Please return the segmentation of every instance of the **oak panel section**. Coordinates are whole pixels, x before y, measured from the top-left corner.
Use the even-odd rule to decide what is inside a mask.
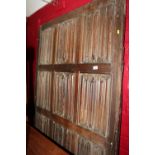
[[[73,122],[74,116],[74,112],[75,94],[75,73],[61,72],[54,72],[54,76],[53,93],[52,112],[52,113],[64,118]]]
[[[50,120],[56,122],[61,125],[68,129],[73,131],[89,140],[96,144],[101,145],[101,144],[105,147],[109,148],[111,146],[110,143],[107,142],[106,139],[98,134],[95,133],[87,129],[81,127],[57,115],[53,114],[52,114],[49,112],[45,110],[38,108],[37,109],[37,113],[41,114],[42,115],[47,117],[45,118],[50,118]]]
[[[52,73],[48,71],[38,71],[37,82],[37,86],[36,101],[36,106],[41,107],[39,108],[45,109],[49,111],[50,111],[51,105],[51,96],[52,80]]]
[[[114,10],[113,9],[113,5],[108,5],[108,6],[100,8],[91,13],[87,14],[88,13],[84,14],[83,15],[80,19],[80,26],[81,26],[80,30],[81,30],[80,34],[79,38],[80,36],[79,53],[80,51],[79,59],[79,63],[107,63],[111,62],[112,56],[112,43],[111,45],[112,39],[113,19]]]
[[[78,94],[77,115],[77,124],[81,126],[99,134],[105,137],[109,136],[108,135],[110,116],[110,110],[111,90],[111,75],[99,74],[91,74],[81,73],[79,76]]]
[[[87,11],[78,16],[72,18],[50,26],[50,28],[44,29],[41,32],[41,43],[39,61],[40,59],[40,64],[51,64],[52,62],[55,64],[64,64],[87,63],[110,63],[112,58],[112,35],[114,12],[114,7],[112,3],[107,4],[109,5],[102,5],[98,8],[92,10],[91,12]],[[53,56],[54,60],[52,61]]]
[[[73,18],[75,19],[68,20],[62,23],[57,24],[56,27],[55,45],[55,56],[54,63],[57,64],[63,64],[67,63],[70,64],[70,63],[74,64],[76,61],[77,45],[78,35],[77,37],[79,27],[78,26],[78,18]]]
[[[50,134],[50,118],[49,118],[46,116],[36,111],[35,118],[35,124],[36,128],[37,128],[46,135],[49,136]]]
[[[53,60],[54,46],[54,42],[55,44],[54,40],[55,28],[51,27],[49,28],[48,28],[41,32],[40,37],[40,42],[39,53],[38,60],[38,64],[52,64]]]
[[[52,121],[51,124],[51,138],[53,139],[59,144],[67,149],[71,152],[75,154],[76,155],[92,155],[96,154],[101,155],[106,155],[108,149],[103,147],[104,146],[96,144],[84,137],[79,134],[73,130],[70,129],[65,127],[57,122],[58,121]]]
[[[39,102],[40,96],[47,93],[42,92],[38,96],[37,110],[40,114],[36,113],[37,128],[49,135],[58,143],[75,154],[93,154],[102,154],[109,155],[118,154],[119,131],[120,115],[121,88],[123,40],[124,0],[94,0],[89,4],[60,18],[42,26],[41,31],[42,37],[40,41],[41,46],[40,47],[41,52],[38,65],[38,72],[52,72],[53,77],[52,80],[53,85],[51,90],[52,94],[51,99],[51,106],[47,106],[48,104]],[[49,38],[52,33],[52,42],[50,47],[45,38]],[[48,81],[44,80],[45,87],[48,87]],[[47,95],[44,100],[47,100]]]

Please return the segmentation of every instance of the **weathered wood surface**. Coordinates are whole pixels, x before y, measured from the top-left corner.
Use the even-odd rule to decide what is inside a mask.
[[[125,0],[94,0],[94,1],[80,8],[42,26],[40,33],[40,44],[38,58],[37,83],[36,96],[36,127],[48,136],[73,153],[79,155],[92,155],[96,154],[101,155],[113,155],[118,153],[119,132],[121,105],[121,93],[123,54],[124,15]]]

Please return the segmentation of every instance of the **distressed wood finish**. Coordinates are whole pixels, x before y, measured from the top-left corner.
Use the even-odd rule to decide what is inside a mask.
[[[90,130],[99,134],[105,137],[107,137],[109,129],[110,106],[111,94],[111,89],[110,91],[111,85],[111,77],[110,75],[98,74],[80,74],[79,76],[79,80],[78,91],[79,89],[78,96],[78,102],[77,106],[78,112],[77,110],[78,116],[77,121],[78,125],[79,125]]]
[[[77,155],[113,155],[118,154],[119,132],[120,119],[121,101],[121,91],[123,55],[124,13],[125,0],[94,0],[94,1],[78,9],[52,21],[42,26],[40,32],[40,43],[38,59],[37,81],[36,96],[36,127],[66,149]]]
[[[51,72],[45,71],[40,72],[39,70],[38,74],[37,85],[36,103],[36,106],[39,107],[40,107],[49,111],[50,111],[51,103],[51,90],[52,86],[51,88],[52,84],[51,86],[52,81],[52,77]]]
[[[111,71],[111,64],[107,63],[101,64],[97,63],[99,64],[94,63],[96,64],[67,64],[51,65],[39,65],[39,70],[44,71],[48,71],[46,70],[51,71],[66,72],[74,72],[89,73],[110,73]],[[94,66],[97,66],[97,69],[94,68]]]
[[[114,10],[112,4],[107,6],[99,8],[92,13],[87,14],[87,13],[82,16],[80,20],[80,44],[79,43],[80,50],[79,48],[80,56],[80,63],[106,63],[111,62],[111,52],[112,28],[113,24],[112,15]]]
[[[48,136],[50,135],[50,119],[44,115],[39,113],[40,112],[36,112],[35,121],[36,125],[35,123],[36,128],[37,128],[41,131]]]
[[[57,114],[57,115],[69,120],[73,122],[74,117],[74,113],[75,91],[75,73],[58,72],[54,72],[54,78],[53,93],[52,112],[53,114]]]
[[[78,30],[77,32],[78,26],[78,20],[76,18],[59,24],[56,26],[55,43],[55,57],[54,62],[55,64],[70,63],[75,63],[76,60],[77,44],[78,35],[77,37]]]
[[[42,32],[40,37],[41,41],[40,47],[39,58],[38,57],[39,64],[52,64],[53,59],[54,47],[54,34],[56,30],[54,30],[56,29],[51,27],[47,29]]]
[[[108,151],[107,148],[102,147],[104,146],[98,145],[96,144],[91,141],[90,141],[86,138],[80,135],[76,132],[73,130],[71,130],[54,121],[52,121],[52,126],[51,124],[52,131],[51,138],[53,139],[59,144],[67,149],[71,152],[77,155],[96,155],[105,155],[107,152]]]

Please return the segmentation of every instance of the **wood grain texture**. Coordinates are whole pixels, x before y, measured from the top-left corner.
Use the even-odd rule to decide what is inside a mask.
[[[53,62],[55,64],[65,64],[84,63],[107,63],[111,62],[112,56],[112,51],[111,44],[112,40],[113,18],[114,6],[110,3],[109,5],[100,7],[92,12],[86,12],[79,16],[64,21],[42,31],[40,49],[40,61],[44,63],[41,64],[50,64],[52,59],[52,55],[55,55]],[[80,57],[76,57],[77,54]]]
[[[37,106],[50,111],[51,103],[51,89],[52,77],[51,72],[45,71],[41,72],[38,72],[37,81],[37,86],[36,101],[36,106]]]
[[[45,30],[42,32],[41,33],[40,44],[40,48],[38,61],[40,61],[37,63],[42,64],[52,64],[53,59],[54,47],[54,34],[56,30],[54,30],[56,29],[52,27],[50,28],[49,28]]]
[[[55,46],[56,44],[55,51],[55,58],[54,62],[55,64],[70,63],[75,63],[76,59],[75,58],[77,50],[77,36],[78,30],[77,32],[78,26],[78,21],[76,18],[62,23],[61,23],[56,26],[56,33]]]
[[[44,115],[40,113],[36,112],[35,116],[35,120],[36,124],[35,123],[36,128],[37,128],[42,132],[46,134],[48,137],[50,134],[50,119]]]
[[[100,63],[97,63],[93,64],[67,64],[51,65],[39,65],[38,68],[40,71],[48,71],[46,70],[50,71],[65,72],[74,72],[89,73],[110,73],[111,71],[111,64],[107,63],[99,64]],[[94,66],[98,67],[96,68],[98,69],[94,69]]]
[[[74,154],[81,154],[85,155],[89,154],[110,155],[118,154],[119,131],[121,103],[120,105],[121,97],[122,70],[123,42],[124,10],[124,0],[94,0],[93,2],[75,11],[42,26],[41,30],[40,53],[39,58],[41,63],[38,63],[38,77],[47,72],[51,72],[52,76],[51,80],[52,86],[50,91],[46,91],[51,85],[49,80],[43,80],[38,82],[38,90],[40,87],[40,94],[37,95],[38,101],[37,100],[38,107],[36,110],[36,126],[43,132],[51,136],[51,138]],[[44,101],[40,103],[41,98],[43,95],[46,102],[47,98],[49,92],[50,96],[50,104],[49,108],[45,108],[48,104]],[[52,38],[48,39],[53,29]],[[48,43],[52,40],[51,44]]]
[[[79,53],[80,51],[80,63],[107,63],[111,62],[111,42],[112,34],[111,32],[113,27],[112,22],[113,22],[112,18],[113,10],[113,5],[109,5],[103,8],[104,7],[102,7],[96,10],[92,13],[87,14],[87,13],[82,16],[80,20],[80,45]]]
[[[36,112],[41,114],[41,115],[46,117],[47,118],[51,119],[51,120],[56,122],[69,129],[75,132],[89,140],[99,145],[101,144],[106,147],[108,148],[110,145],[106,140],[106,138],[102,136],[100,136],[100,135],[85,128],[79,126],[73,123],[68,120],[64,119],[64,118],[54,114],[50,115],[52,114],[48,111],[44,110],[40,108],[35,109],[38,111]],[[51,131],[50,133],[52,133]]]
[[[65,127],[57,122],[58,121],[52,121],[52,126],[51,124],[52,129],[51,138],[53,139],[62,146],[69,150],[71,152],[75,154],[76,155],[94,155],[94,153],[97,154],[101,155],[105,155],[107,151],[103,146],[97,145],[91,141],[86,138],[83,137],[75,131]]]
[[[78,101],[77,107],[78,111],[77,113],[78,113],[77,123],[81,126],[99,134],[107,138],[109,126],[109,119],[110,115],[109,114],[110,110],[111,90],[111,77],[110,75],[98,74],[80,74],[79,76]]]
[[[54,76],[53,95],[52,109],[53,109],[52,113],[62,117],[73,122],[74,116],[74,107],[75,95],[74,97],[75,91],[75,73],[59,72],[54,72]]]

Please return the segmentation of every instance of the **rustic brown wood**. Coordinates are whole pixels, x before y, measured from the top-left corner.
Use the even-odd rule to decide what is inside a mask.
[[[124,28],[125,0],[94,0],[94,1],[78,9],[52,21],[42,26],[40,33],[40,45],[38,59],[37,77],[36,102],[36,127],[72,153],[79,155],[83,154],[87,155],[88,154],[92,155],[97,154],[111,155],[118,154],[119,133],[121,106],[121,88],[123,67],[123,40]]]
[[[121,113],[121,88],[123,68],[123,53],[124,49],[123,48],[124,30],[125,9],[125,0],[117,0],[116,3],[117,1],[115,8],[115,18],[114,22],[115,26],[114,32],[115,30],[113,41],[113,50],[117,51],[115,53],[114,51],[113,58],[112,68],[113,76],[113,92],[112,105],[113,107],[111,112],[114,123],[113,124],[111,120],[110,131],[112,133],[113,133],[111,137],[109,137],[110,142],[111,140],[112,146],[111,154],[118,154],[119,142],[120,123]]]
[[[110,147],[110,143],[107,143],[106,139],[103,137],[95,133],[91,132],[91,131],[86,129],[74,124],[67,120],[63,118],[58,116],[58,115],[53,114],[51,115],[52,114],[48,111],[42,109],[38,107],[37,110],[38,112],[44,116],[47,116],[45,117],[50,118],[56,122],[57,122],[64,126],[65,127],[70,129],[85,137],[91,141],[93,141],[95,143],[101,144],[101,143],[105,145],[106,147]]]
[[[70,154],[66,152],[55,144],[53,143],[41,134],[35,129],[28,125],[27,126],[27,155],[68,155]]]
[[[45,71],[49,70],[47,71],[56,71],[61,72],[59,71],[68,72],[76,72],[80,71],[82,73],[110,73],[111,71],[111,65],[109,64],[60,64],[58,65],[39,65],[39,70]]]

